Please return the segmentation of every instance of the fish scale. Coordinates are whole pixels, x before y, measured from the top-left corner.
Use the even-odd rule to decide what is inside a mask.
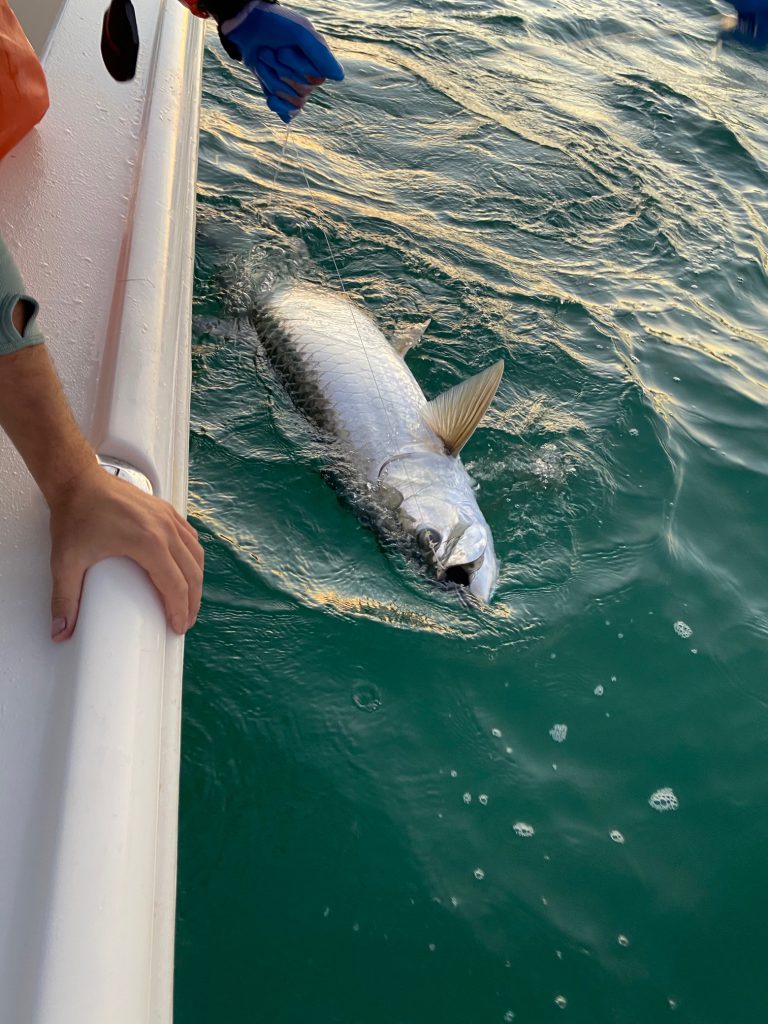
[[[421,418],[427,400],[410,370],[367,313],[340,296],[306,284],[285,286],[272,293],[257,319],[261,339],[269,357],[286,381],[298,405],[322,428],[331,433],[357,453],[357,463],[369,481],[376,482],[382,465],[391,457],[415,444],[422,444],[436,452],[444,451],[443,443]]]

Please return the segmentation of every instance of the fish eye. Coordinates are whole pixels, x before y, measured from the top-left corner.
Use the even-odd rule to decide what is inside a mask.
[[[435,553],[440,546],[442,539],[438,531],[432,528],[424,528],[419,531],[417,535],[417,543],[422,550],[427,553]]]

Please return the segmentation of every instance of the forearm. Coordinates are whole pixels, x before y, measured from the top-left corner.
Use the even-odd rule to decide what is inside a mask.
[[[49,505],[74,477],[95,464],[93,452],[75,423],[68,407],[36,321],[37,303],[26,293],[21,277],[8,249],[0,237],[0,427],[6,432],[26,463]]]
[[[66,493],[69,484],[83,473],[97,468],[93,450],[80,431],[71,414],[49,355],[44,345],[34,345],[0,357],[0,425],[19,452],[49,505],[53,504]]]

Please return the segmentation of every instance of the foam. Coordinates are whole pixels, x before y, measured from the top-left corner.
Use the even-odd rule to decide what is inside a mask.
[[[678,799],[670,787],[663,787],[654,792],[649,799],[649,805],[657,811],[662,812],[677,810],[679,805]]]

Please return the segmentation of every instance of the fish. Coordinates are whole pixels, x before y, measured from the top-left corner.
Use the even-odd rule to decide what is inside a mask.
[[[358,504],[364,505],[368,522],[386,541],[394,537],[420,561],[434,581],[488,604],[497,585],[498,567],[492,533],[478,505],[473,484],[459,455],[488,409],[503,377],[503,359],[429,401],[405,361],[408,351],[417,345],[431,321],[403,330],[390,343],[367,310],[346,295],[311,284],[288,281],[278,285],[259,301],[251,316],[263,349],[295,404],[340,450]]]

